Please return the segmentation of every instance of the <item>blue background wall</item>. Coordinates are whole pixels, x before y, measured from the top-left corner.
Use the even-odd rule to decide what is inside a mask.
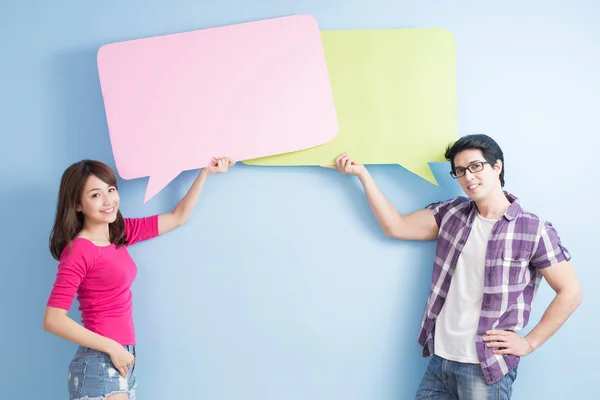
[[[69,164],[83,158],[101,159],[114,167],[97,75],[96,52],[101,44],[300,13],[314,14],[323,29],[445,27],[457,38],[459,133],[486,132],[497,139],[506,152],[507,189],[519,196],[524,207],[553,222],[573,255],[584,289],[584,302],[569,322],[543,347],[523,360],[515,388],[515,399],[594,399],[600,379],[594,333],[600,331],[597,257],[594,252],[598,230],[597,116],[600,100],[598,3],[593,1],[417,2],[392,0],[348,1],[305,0],[169,1],[0,1],[0,163],[2,246],[0,293],[0,399],[66,399],[66,367],[76,347],[42,331],[43,310],[57,268],[47,249],[60,175]],[[130,249],[141,270],[133,289],[138,339],[139,399],[302,399],[387,400],[412,398],[426,365],[416,339],[429,284],[434,243],[399,242],[387,238],[379,231],[357,180],[320,168],[260,168],[238,164],[227,175],[211,177],[189,223],[173,233]],[[369,168],[381,188],[403,213],[461,193],[448,174],[448,164],[432,165],[441,185],[433,186],[396,165]],[[144,205],[145,179],[121,182],[122,211],[130,217],[168,211],[188,189],[197,171],[182,173],[168,188]],[[532,322],[536,324],[554,294],[544,282],[534,306]],[[71,316],[79,317],[74,305]]]

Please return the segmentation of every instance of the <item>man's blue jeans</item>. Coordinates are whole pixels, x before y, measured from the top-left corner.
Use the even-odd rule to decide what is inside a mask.
[[[517,376],[517,368],[513,369],[499,381],[490,386],[486,384],[480,365],[456,362],[447,360],[433,354],[430,361],[417,393],[416,400],[422,400],[426,399],[447,400],[510,400],[512,393],[512,386]]]

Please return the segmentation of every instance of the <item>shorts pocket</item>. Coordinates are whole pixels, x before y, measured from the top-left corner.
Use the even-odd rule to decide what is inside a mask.
[[[72,400],[81,396],[83,392],[84,388],[85,375],[87,367],[87,363],[83,362],[72,361],[69,365],[68,372],[68,390],[70,398]]]

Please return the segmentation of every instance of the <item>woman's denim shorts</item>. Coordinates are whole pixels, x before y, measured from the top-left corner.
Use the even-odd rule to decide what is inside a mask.
[[[70,400],[104,400],[108,396],[120,393],[127,393],[130,400],[135,400],[136,379],[134,374],[135,370],[135,361],[132,368],[127,373],[127,378],[122,377],[111,361],[110,356],[106,353],[101,352],[90,348],[80,346],[70,363],[68,370],[68,391]],[[123,347],[135,356],[135,346],[128,345]]]

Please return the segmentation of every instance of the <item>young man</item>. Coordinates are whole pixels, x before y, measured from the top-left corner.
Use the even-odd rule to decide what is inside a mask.
[[[577,307],[582,297],[580,286],[568,252],[551,224],[522,209],[516,197],[504,191],[504,160],[502,151],[496,142],[486,135],[467,135],[447,148],[445,156],[451,164],[451,174],[460,184],[467,196],[436,203],[409,214],[400,214],[380,191],[364,166],[358,164],[345,153],[336,158],[336,168],[342,173],[357,176],[364,187],[370,206],[379,224],[387,236],[407,240],[438,240],[433,271],[431,288],[418,339],[423,348],[423,357],[432,356],[417,393],[417,399],[510,399],[520,357],[530,354],[555,333]],[[557,294],[540,321],[527,336],[521,337],[516,333],[527,325],[533,298],[543,276]]]

